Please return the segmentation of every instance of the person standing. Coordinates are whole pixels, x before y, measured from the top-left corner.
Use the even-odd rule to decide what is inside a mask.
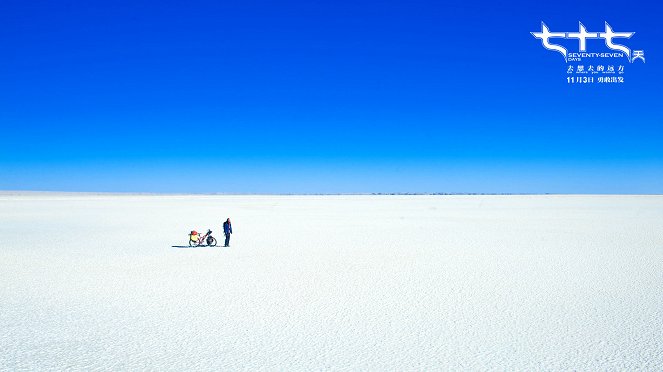
[[[229,247],[230,235],[231,233],[232,235],[232,228],[230,218],[228,218],[223,224],[223,228],[225,236],[225,242],[224,247]]]

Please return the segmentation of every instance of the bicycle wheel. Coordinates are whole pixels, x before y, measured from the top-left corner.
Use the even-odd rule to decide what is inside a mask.
[[[210,236],[210,237],[207,238],[207,242],[208,246],[215,247],[217,244],[217,242],[215,238]]]
[[[197,239],[195,240],[191,240],[190,238],[189,243],[189,245],[193,247],[196,247],[200,245],[199,241]]]

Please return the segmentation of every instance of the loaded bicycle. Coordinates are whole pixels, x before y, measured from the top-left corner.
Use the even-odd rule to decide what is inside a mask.
[[[217,245],[217,240],[211,235],[212,231],[208,229],[206,233],[202,235],[198,233],[198,232],[194,230],[190,232],[189,237],[189,246],[195,247],[200,246],[208,246],[213,247]]]

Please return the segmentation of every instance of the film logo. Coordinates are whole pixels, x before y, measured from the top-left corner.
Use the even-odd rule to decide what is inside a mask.
[[[644,50],[633,50],[623,43],[633,36],[636,32],[616,32],[606,21],[603,30],[596,32],[587,31],[586,27],[579,22],[578,31],[564,32],[551,31],[545,23],[541,21],[541,32],[530,32],[535,38],[540,40],[543,47],[548,50],[560,53],[567,64],[566,71],[568,83],[624,83],[624,77],[615,75],[623,75],[625,68],[624,64],[632,64],[637,61],[646,62]],[[604,50],[588,51],[588,40],[602,40],[605,46]],[[571,44],[577,41],[577,51],[570,51]]]

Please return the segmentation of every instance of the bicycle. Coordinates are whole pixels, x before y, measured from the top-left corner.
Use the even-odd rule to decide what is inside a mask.
[[[211,235],[212,231],[208,229],[207,233],[200,235],[197,231],[193,230],[189,235],[189,246],[195,247],[202,246],[208,246],[213,247],[217,245],[217,240]]]

